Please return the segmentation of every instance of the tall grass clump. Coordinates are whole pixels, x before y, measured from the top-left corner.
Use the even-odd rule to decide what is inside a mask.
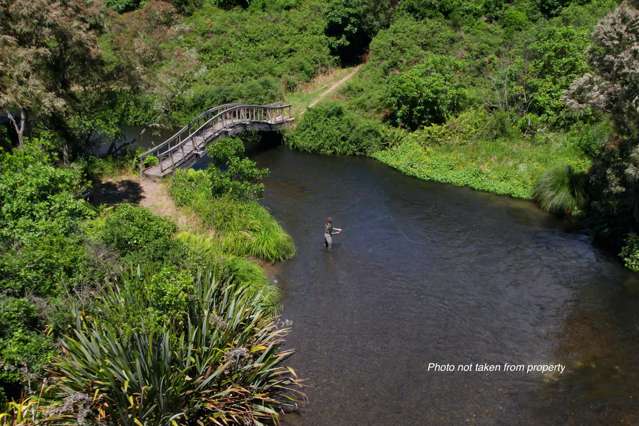
[[[581,213],[584,201],[584,195],[581,183],[582,178],[582,174],[576,173],[571,166],[564,166],[551,169],[542,175],[535,188],[534,197],[542,208],[547,211],[557,214],[577,216]]]
[[[210,175],[207,171],[185,170],[178,170],[173,177],[170,186],[170,193],[179,206],[185,206],[191,209],[216,231],[220,240],[221,247],[224,252],[238,256],[250,256],[272,262],[288,259],[295,254],[295,248],[292,239],[266,209],[254,200],[237,199],[229,195],[213,196]]]
[[[291,369],[282,366],[292,352],[281,348],[288,330],[279,326],[277,317],[261,307],[257,296],[244,284],[220,281],[209,274],[194,281],[184,322],[166,321],[159,329],[144,327],[125,327],[111,320],[113,307],[135,310],[148,308],[149,301],[137,292],[126,291],[127,281],[104,291],[91,312],[76,310],[74,314],[76,326],[73,335],[64,337],[62,344],[64,354],[55,365],[55,386],[60,398],[71,398],[76,395],[90,395],[90,406],[83,409],[87,420],[126,425],[159,424],[248,424],[277,423],[283,411],[295,408],[300,396],[297,377]],[[55,409],[57,416],[68,415],[70,420],[77,416],[72,404]]]

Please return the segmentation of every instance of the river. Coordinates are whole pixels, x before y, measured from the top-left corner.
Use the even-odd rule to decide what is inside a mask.
[[[281,147],[256,154],[257,163],[272,170],[266,181],[265,204],[295,240],[298,252],[294,259],[279,266],[278,280],[283,292],[283,317],[293,322],[288,344],[297,350],[290,364],[305,381],[308,401],[299,413],[286,416],[286,425],[478,425],[639,424],[639,302],[636,276],[625,271],[616,259],[594,248],[586,235],[565,231],[561,222],[541,211],[532,203],[409,178],[371,159],[321,156],[297,153]],[[456,364],[564,364],[564,374],[453,372],[428,372],[429,362]],[[331,252],[323,250],[323,222],[329,214],[343,231]]]

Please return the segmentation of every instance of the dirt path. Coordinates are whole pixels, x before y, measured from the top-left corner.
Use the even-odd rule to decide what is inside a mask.
[[[358,65],[348,74],[338,81],[331,85],[328,89],[323,92],[311,102],[308,106],[309,109],[315,106],[320,102],[338,90],[338,89],[355,76],[360,69],[362,65]]]
[[[169,219],[177,225],[179,230],[188,230],[208,234],[212,234],[211,230],[203,224],[199,217],[186,209],[178,208],[169,193],[166,181],[145,178],[141,178],[137,175],[131,174],[124,174],[116,177],[105,179],[100,185],[97,196],[105,204],[116,204],[122,202],[128,202],[136,204],[148,209],[155,214]]]

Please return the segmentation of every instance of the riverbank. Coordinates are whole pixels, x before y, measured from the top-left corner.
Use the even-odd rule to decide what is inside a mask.
[[[523,139],[497,139],[490,141],[475,141],[453,145],[444,143],[424,146],[410,138],[392,147],[373,152],[371,156],[379,161],[408,175],[424,180],[450,184],[517,198],[533,199],[536,184],[546,171],[558,167],[569,165],[578,171],[584,171],[588,168],[590,161],[574,148],[565,142],[566,137],[561,137],[542,143],[536,143]]]

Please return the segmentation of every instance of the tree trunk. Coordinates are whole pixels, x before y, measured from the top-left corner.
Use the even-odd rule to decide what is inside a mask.
[[[18,139],[18,146],[22,146],[23,142],[23,138],[26,121],[26,113],[24,109],[20,109],[20,115],[18,119],[19,123],[11,112],[7,112],[7,115],[13,127]]]

